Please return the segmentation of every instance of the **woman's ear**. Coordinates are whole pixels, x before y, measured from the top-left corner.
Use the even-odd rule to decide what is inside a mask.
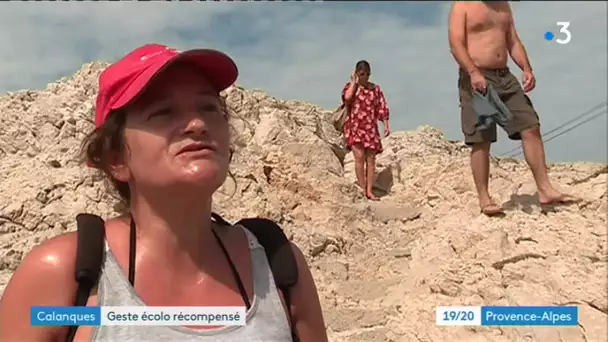
[[[108,170],[111,176],[118,181],[128,183],[130,179],[130,171],[123,158],[116,154],[109,158]]]
[[[130,171],[126,165],[111,165],[109,169],[111,176],[118,181],[126,183],[128,183],[128,182],[130,178]]]

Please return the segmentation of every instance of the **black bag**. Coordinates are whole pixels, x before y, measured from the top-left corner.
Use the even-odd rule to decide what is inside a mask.
[[[90,214],[80,214],[76,216],[77,224],[77,250],[75,276],[78,286],[76,300],[73,306],[85,306],[91,291],[97,284],[101,271],[104,252],[105,227],[103,219],[96,215]],[[290,288],[298,282],[298,267],[289,241],[280,226],[271,220],[260,218],[245,218],[236,223],[245,227],[255,235],[258,241],[265,249],[266,255],[278,289],[282,292],[288,311],[290,311]],[[216,223],[223,225],[231,225],[218,215],[212,212],[212,217]],[[71,326],[67,339],[69,342],[73,341],[78,326]],[[292,337],[294,342],[299,340],[292,322],[291,327]],[[290,313],[288,319],[292,321]]]

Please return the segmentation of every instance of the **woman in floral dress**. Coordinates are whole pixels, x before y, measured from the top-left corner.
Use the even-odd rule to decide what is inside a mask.
[[[389,136],[389,110],[383,93],[379,85],[369,82],[369,78],[371,74],[371,68],[368,62],[364,60],[357,62],[350,82],[345,85],[342,92],[342,101],[350,107],[350,114],[344,124],[344,134],[347,146],[353,151],[355,162],[355,171],[357,179],[357,183],[361,188],[368,199],[375,200],[379,199],[372,193],[375,171],[375,156],[383,151],[377,120],[383,123],[385,137]]]

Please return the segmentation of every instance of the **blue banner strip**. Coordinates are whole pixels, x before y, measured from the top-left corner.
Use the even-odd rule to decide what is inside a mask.
[[[32,306],[30,312],[30,324],[33,326],[59,326],[80,325],[97,326],[101,324],[101,307],[75,307],[53,306]]]
[[[576,326],[578,323],[578,308],[575,306],[481,306],[481,326]]]

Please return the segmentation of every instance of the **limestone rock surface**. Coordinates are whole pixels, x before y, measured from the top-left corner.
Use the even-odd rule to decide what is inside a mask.
[[[490,218],[480,215],[468,165],[468,151],[462,143],[447,141],[441,132],[431,127],[420,127],[414,131],[396,132],[383,140],[385,152],[378,157],[378,175],[375,188],[382,200],[373,203],[362,197],[354,183],[353,153],[345,153],[341,140],[328,120],[330,111],[302,101],[277,99],[259,90],[248,90],[235,86],[225,92],[233,114],[235,154],[231,168],[236,181],[228,180],[215,199],[215,210],[231,221],[247,216],[262,216],[277,220],[306,254],[318,287],[331,341],[496,341],[607,341],[608,309],[607,284],[607,165],[582,163],[550,165],[550,175],[560,188],[584,196],[584,203],[547,212],[539,208],[532,176],[522,161],[510,159],[492,159],[491,193],[508,208],[506,218]],[[48,85],[46,89],[17,91],[0,97],[0,292],[30,247],[53,236],[75,229],[75,214],[87,211],[107,217],[114,215],[115,199],[107,193],[101,176],[79,164],[76,157],[83,137],[93,128],[93,111],[98,75],[108,64],[96,62],[84,65],[76,74]],[[434,309],[441,305],[555,305],[578,304],[580,326],[562,328],[508,327],[436,327]]]

